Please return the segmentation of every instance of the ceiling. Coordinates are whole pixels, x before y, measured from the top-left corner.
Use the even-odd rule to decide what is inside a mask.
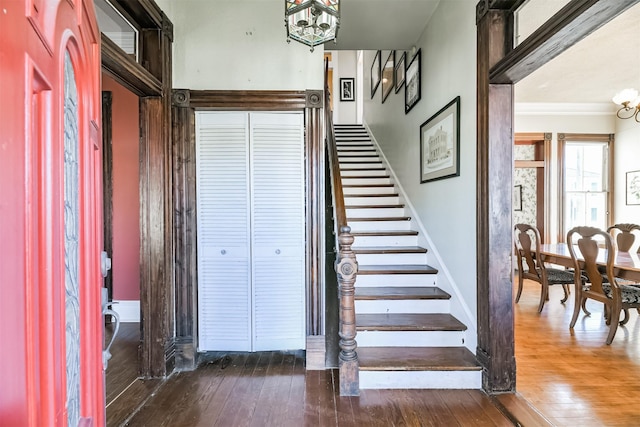
[[[340,3],[341,11],[341,20],[337,44],[330,42],[325,45],[325,49],[334,50],[390,50],[399,49],[408,50],[420,37],[426,25],[441,0],[345,0]]]
[[[640,90],[640,4],[638,4],[563,53],[517,84],[515,94],[517,103],[609,103],[613,108],[612,96],[623,88],[632,87]],[[409,49],[420,37],[425,27],[441,0],[346,0],[341,3],[341,23],[337,44],[331,42],[324,45],[327,50],[374,50]],[[520,28],[537,27],[553,13],[561,8],[569,0],[529,0],[527,13],[520,14]]]

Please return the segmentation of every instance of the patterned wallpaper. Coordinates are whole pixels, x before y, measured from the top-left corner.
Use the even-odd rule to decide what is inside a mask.
[[[520,185],[522,189],[522,210],[518,212],[515,197],[514,200],[513,223],[524,223],[533,225],[537,225],[536,220],[536,168],[514,168],[514,186]],[[534,146],[528,145],[514,145],[514,159],[519,160],[535,160]]]

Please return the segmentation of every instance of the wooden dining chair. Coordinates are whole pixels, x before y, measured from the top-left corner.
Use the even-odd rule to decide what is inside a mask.
[[[540,252],[541,242],[540,234],[537,228],[528,224],[515,224],[514,229],[514,241],[518,272],[518,289],[515,301],[518,304],[522,291],[524,279],[529,279],[537,282],[541,284],[541,296],[537,312],[541,312],[548,297],[549,290],[549,286],[556,285],[562,285],[564,292],[564,297],[561,301],[562,304],[567,300],[570,292],[568,286],[574,283],[574,277],[572,272],[560,269],[546,267]]]
[[[606,340],[606,344],[611,344],[618,327],[621,311],[640,307],[640,288],[626,285],[622,285],[617,282],[614,275],[614,262],[616,255],[616,249],[613,243],[613,239],[610,234],[598,228],[590,227],[575,227],[568,232],[566,240],[573,263],[575,271],[581,273],[575,281],[575,303],[573,316],[570,325],[570,330],[574,327],[581,308],[588,298],[603,303],[606,322],[609,327],[609,333]],[[606,273],[603,275],[596,261],[601,250],[606,250]],[[576,253],[576,244],[580,252],[580,258]],[[580,277],[586,277],[584,285]],[[604,242],[604,249],[598,246]]]
[[[618,251],[626,252],[630,252],[636,242],[636,238],[640,239],[640,225],[629,223],[620,223],[609,226],[607,230],[615,240]],[[622,279],[616,277],[617,283],[627,285],[640,286],[640,283],[628,280]],[[624,310],[625,315],[620,324],[626,324],[630,318],[628,310]],[[635,248],[638,253],[640,253],[640,245],[637,245]],[[638,312],[640,315],[640,308],[638,308]]]

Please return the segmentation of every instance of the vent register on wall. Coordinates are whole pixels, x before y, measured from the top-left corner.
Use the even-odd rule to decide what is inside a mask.
[[[196,133],[198,248],[198,318],[200,351],[254,351],[305,348],[305,286],[304,132],[302,113],[196,112]]]

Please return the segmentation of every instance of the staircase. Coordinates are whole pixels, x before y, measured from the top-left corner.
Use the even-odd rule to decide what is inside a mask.
[[[334,125],[348,223],[355,239],[352,247],[356,255],[358,263],[355,298],[360,388],[474,388],[481,388],[481,370],[474,355],[464,346],[466,326],[450,314],[450,294],[437,287],[438,271],[427,264],[427,249],[418,246],[418,231],[411,230],[411,222],[386,166],[382,161],[365,128],[361,125]]]

